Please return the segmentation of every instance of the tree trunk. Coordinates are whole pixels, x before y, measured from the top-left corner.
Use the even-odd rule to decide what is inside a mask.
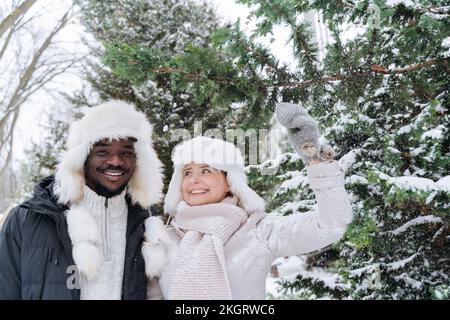
[[[34,5],[37,0],[26,0],[19,6],[9,15],[0,23],[0,39],[6,31],[23,15]]]

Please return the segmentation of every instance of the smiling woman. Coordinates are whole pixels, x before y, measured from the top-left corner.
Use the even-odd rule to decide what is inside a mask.
[[[229,142],[200,136],[180,144],[174,149],[173,156],[174,170],[164,203],[165,212],[170,216],[170,225],[165,227],[157,217],[148,218],[145,224],[146,230],[142,253],[153,263],[146,265],[146,272],[149,279],[149,298],[182,299],[264,299],[266,278],[272,263],[277,257],[302,254],[321,249],[340,239],[352,217],[352,211],[348,195],[344,187],[344,176],[333,156],[334,151],[318,143],[319,134],[316,123],[301,106],[280,104],[278,115],[281,123],[292,130],[289,137],[305,164],[310,184],[316,195],[317,209],[311,212],[286,216],[267,215],[264,210],[265,204],[263,199],[247,185],[243,157],[239,149]]]
[[[134,138],[116,139],[114,140],[104,139],[94,144],[92,149],[87,158],[85,165],[85,176],[87,185],[98,194],[107,197],[113,196],[122,192],[131,178],[136,168],[136,156],[133,143],[137,140]]]
[[[221,171],[204,164],[196,164],[192,163],[185,166],[183,173],[182,191],[184,200],[190,205],[201,205],[221,202],[226,197],[230,190],[225,173]]]

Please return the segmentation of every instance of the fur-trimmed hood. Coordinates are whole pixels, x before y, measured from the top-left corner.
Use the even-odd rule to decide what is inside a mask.
[[[133,137],[137,139],[134,145],[137,159],[135,172],[128,184],[128,192],[134,204],[139,204],[143,209],[159,202],[162,196],[163,181],[162,164],[153,148],[152,135],[152,126],[148,121],[143,113],[138,111],[130,104],[117,100],[112,100],[88,109],[81,120],[75,122],[70,126],[66,152],[62,156],[55,175],[55,186],[54,191],[58,198],[59,203],[67,205],[79,202],[83,195],[82,189],[85,184],[84,164],[94,143],[106,138],[115,139]]]
[[[244,161],[239,149],[232,144],[223,140],[200,136],[177,145],[174,149],[172,159],[174,166],[174,170],[164,202],[164,209],[166,214],[175,215],[178,204],[183,200],[181,187],[183,176],[183,169],[185,165],[190,163],[207,164],[216,169],[223,171],[227,173],[227,178],[232,194],[238,197],[239,201],[238,205],[244,209],[249,214],[256,212],[264,212],[265,202],[260,196],[247,185],[247,181],[244,169]]]
[[[73,245],[72,254],[79,271],[89,279],[93,279],[97,276],[100,266],[103,262],[100,250],[101,235],[89,209],[84,206],[79,209],[79,205],[85,198],[85,180],[84,165],[94,143],[106,138],[110,139],[135,138],[134,147],[136,155],[136,168],[128,184],[126,192],[131,200],[131,205],[137,205],[144,209],[148,209],[159,202],[162,196],[163,181],[162,164],[153,148],[152,135],[152,127],[143,113],[136,110],[132,105],[122,101],[112,100],[87,110],[81,120],[72,123],[69,132],[67,148],[57,168],[53,190],[59,204],[67,206],[71,209],[66,212],[68,231]]]

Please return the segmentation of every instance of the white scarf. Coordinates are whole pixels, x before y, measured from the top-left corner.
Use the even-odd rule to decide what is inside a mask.
[[[175,259],[168,269],[168,278],[170,282],[168,295],[168,299],[232,299],[224,253],[224,246],[233,233],[239,229],[247,220],[247,213],[236,205],[236,199],[226,198],[222,203],[194,206],[188,206],[185,202],[181,202],[178,207],[172,225],[185,233],[179,246]]]

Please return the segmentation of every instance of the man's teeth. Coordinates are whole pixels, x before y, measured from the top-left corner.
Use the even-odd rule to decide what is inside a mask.
[[[119,176],[123,175],[124,172],[111,172],[105,171],[103,172],[107,175],[114,176]]]

